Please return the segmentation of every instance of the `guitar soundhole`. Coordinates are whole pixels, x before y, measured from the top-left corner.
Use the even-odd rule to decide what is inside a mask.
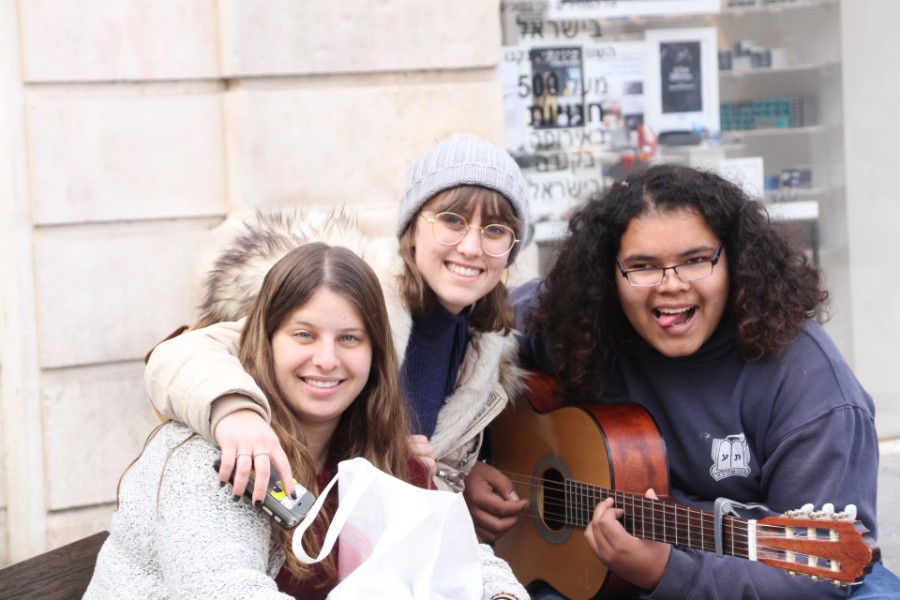
[[[532,514],[534,525],[541,537],[549,544],[564,544],[570,537],[574,529],[571,524],[566,522],[566,509],[565,482],[572,479],[571,473],[560,457],[548,454],[538,461],[532,473],[534,480],[539,483],[531,487],[530,499],[533,507],[538,507]]]
[[[565,517],[565,512],[560,508],[565,506],[564,477],[558,470],[550,469],[543,474],[543,484],[541,508],[541,513],[544,522],[549,529],[556,531],[560,530],[566,526]]]

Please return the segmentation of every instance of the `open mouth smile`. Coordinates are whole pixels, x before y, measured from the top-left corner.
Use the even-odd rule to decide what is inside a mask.
[[[653,313],[658,323],[663,327],[673,327],[687,324],[694,317],[697,307],[693,305],[684,307],[672,308],[666,308],[654,309]]]
[[[306,377],[301,377],[301,380],[308,385],[312,387],[320,388],[325,389],[333,388],[337,386],[341,383],[341,380],[325,380]]]
[[[445,265],[448,270],[452,273],[466,277],[475,277],[481,274],[482,270],[477,268],[467,267],[446,261]]]

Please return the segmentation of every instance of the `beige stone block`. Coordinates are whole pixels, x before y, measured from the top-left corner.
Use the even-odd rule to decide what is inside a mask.
[[[0,528],[5,522],[5,510],[8,505],[7,476],[8,471],[5,467],[0,474]],[[8,443],[0,443],[0,465],[6,465],[8,457],[7,452]],[[6,417],[4,414],[4,402],[0,401],[0,431],[4,431]],[[4,369],[0,368],[0,390],[3,390],[2,384],[3,370]],[[0,535],[0,545],[4,542],[6,538]],[[2,553],[0,553],[0,563],[2,563]],[[0,391],[0,394],[4,393]]]
[[[103,0],[20,0],[18,4],[20,19],[24,72],[27,82],[43,82],[198,79],[219,77],[217,4],[212,0],[132,0],[127,2]]]
[[[9,564],[10,563],[10,559],[8,543],[8,512],[5,508],[0,510],[0,568]]]
[[[382,0],[377,3],[329,2],[297,2],[293,0],[267,0],[264,10],[256,0],[229,0],[223,3],[222,19],[224,35],[223,67],[226,73],[238,76],[328,73],[376,72],[451,69],[492,66],[499,61],[501,36],[498,0],[456,0],[452,2],[424,2],[420,0]]]
[[[115,502],[117,483],[124,470],[139,453],[149,433],[160,422],[149,402],[143,380],[143,361],[61,370],[43,374],[42,393],[45,417],[44,440],[47,470],[47,508],[51,511]],[[76,539],[88,533],[80,530],[74,533]]]
[[[27,111],[34,220],[38,224],[76,223],[132,219],[221,214],[227,204],[222,124],[221,101],[218,93],[155,95],[138,95],[134,92],[120,95],[37,95],[29,98]]]
[[[38,231],[34,249],[38,338],[41,367],[47,368],[141,359],[149,349],[182,323],[188,323],[192,312],[190,288],[196,277],[196,257],[209,229],[219,221],[206,219],[181,222],[107,226],[94,226]]]
[[[402,194],[407,167],[420,153],[441,139],[455,133],[475,133],[502,146],[504,138],[501,86],[496,80],[415,85],[240,91],[230,93],[225,107],[233,129],[229,142],[230,171],[235,175],[234,194],[236,203],[259,207],[280,206],[396,206]]]
[[[69,510],[57,513],[49,513],[47,520],[47,549],[52,550],[74,542],[102,531],[109,531],[112,515],[116,508],[115,502],[105,505],[73,510]]]

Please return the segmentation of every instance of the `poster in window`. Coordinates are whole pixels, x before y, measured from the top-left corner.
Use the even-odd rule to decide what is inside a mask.
[[[703,108],[701,58],[700,54],[701,46],[700,41],[678,41],[659,43],[660,77],[660,82],[662,109],[663,114],[676,113],[702,112]]]
[[[531,124],[535,129],[573,127],[584,126],[584,99],[582,47],[551,47],[549,48],[531,48],[529,52],[532,74],[531,82],[533,101],[531,108]]]
[[[645,36],[647,47],[647,76],[645,82],[645,120],[658,133],[704,129],[711,131],[719,131],[718,53],[716,29],[712,27],[698,28],[647,30]]]

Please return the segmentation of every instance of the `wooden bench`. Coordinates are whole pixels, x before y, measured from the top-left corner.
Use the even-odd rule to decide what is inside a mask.
[[[99,550],[109,534],[105,531],[12,565],[0,570],[0,598],[22,600],[80,600],[84,593],[92,577]]]

